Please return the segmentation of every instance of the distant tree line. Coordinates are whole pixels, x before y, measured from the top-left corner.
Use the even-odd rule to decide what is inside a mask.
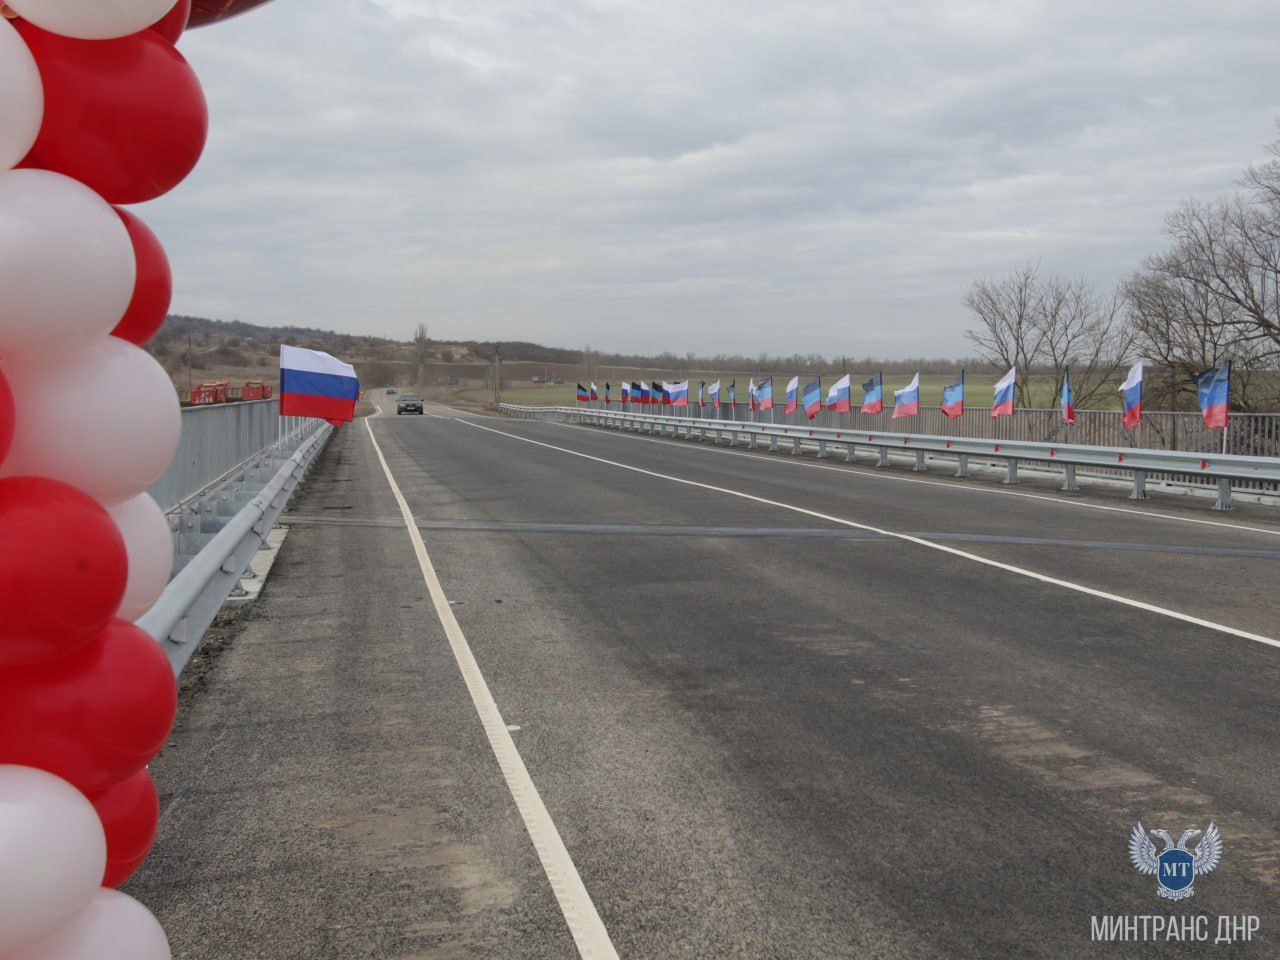
[[[1271,160],[1245,171],[1237,191],[1209,203],[1187,199],[1165,219],[1166,251],[1146,257],[1139,268],[1112,291],[1099,291],[1086,280],[1044,273],[1039,264],[1029,263],[1006,277],[975,279],[964,299],[977,324],[965,333],[984,359],[995,365],[1019,367],[1018,394],[1025,397],[1030,373],[1052,372],[1058,380],[1069,367],[1077,407],[1111,398],[1125,366],[1140,358],[1150,364],[1145,389],[1149,406],[1184,410],[1195,406],[1194,373],[1230,360],[1232,366],[1231,408],[1244,412],[1280,408],[1280,139],[1268,147]]]

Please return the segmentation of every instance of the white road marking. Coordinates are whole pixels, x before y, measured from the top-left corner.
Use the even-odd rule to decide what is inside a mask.
[[[454,614],[426,549],[413,514],[398,485],[366,418],[366,427],[406,526],[429,593],[502,773],[540,859],[581,957],[587,960],[618,960],[618,955],[594,904],[527,770]]]
[[[1109,511],[1151,519],[1160,519],[1225,528],[1240,531],[1280,536],[1280,529],[1256,527],[1224,521],[1160,513],[1148,510],[1085,502],[1046,495],[1014,491],[1005,487],[995,488],[987,486],[908,477],[886,472],[871,472],[821,464],[805,460],[771,455],[764,452],[752,453],[699,444],[690,445],[676,442],[675,438],[652,436],[626,431],[603,430],[597,427],[554,421],[538,421],[556,426],[582,430],[623,439],[648,441],[684,449],[740,457],[794,467],[833,471],[860,478],[919,484],[967,493],[1015,497],[1043,501],[1063,506]],[[843,439],[831,443],[850,442]]]
[[[815,518],[901,540],[1028,578],[1237,637],[1280,648],[1280,640],[1256,634],[1173,610],[1054,577],[1025,568],[995,560],[922,538],[881,528],[794,505],[727,488],[662,473],[596,456],[467,421],[458,420],[463,425],[622,469],[779,508]]]

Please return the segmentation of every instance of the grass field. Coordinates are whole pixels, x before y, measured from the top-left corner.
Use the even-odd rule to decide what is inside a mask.
[[[528,405],[572,405],[576,399],[576,383],[556,386],[531,386],[505,387],[502,392],[504,402]],[[969,375],[966,380],[966,403],[973,406],[989,406],[997,377],[988,375]],[[955,378],[946,375],[922,374],[920,380],[921,395],[920,402],[925,405],[939,405],[943,388],[953,382]],[[1032,382],[1033,402],[1028,406],[1053,406],[1056,402],[1054,395],[1055,384],[1048,380]],[[906,386],[910,378],[904,375],[885,375],[886,402],[892,404],[892,391]],[[489,396],[489,390],[482,388],[459,390],[457,396],[477,402],[485,402]],[[783,402],[786,382],[790,379],[774,376],[774,402]],[[747,380],[739,377],[737,392],[738,401],[745,404],[747,399]],[[855,375],[852,392],[854,404],[861,401],[860,379]],[[690,400],[696,403],[697,380],[691,378]],[[824,394],[832,379],[823,378]],[[617,399],[616,384],[613,396]]]

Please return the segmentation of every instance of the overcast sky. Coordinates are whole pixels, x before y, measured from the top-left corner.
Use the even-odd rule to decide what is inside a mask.
[[[186,34],[180,46],[201,77],[212,110],[210,143],[197,171],[171,195],[138,209],[164,240],[175,269],[174,312],[409,338],[419,319],[439,338],[518,339],[619,351],[674,350],[909,356],[965,355],[963,290],[974,275],[1004,273],[1027,259],[1110,286],[1161,244],[1161,218],[1182,198],[1230,190],[1244,165],[1262,158],[1280,112],[1280,6],[1272,0],[1218,2],[854,2],[847,0],[276,0],[241,18]]]

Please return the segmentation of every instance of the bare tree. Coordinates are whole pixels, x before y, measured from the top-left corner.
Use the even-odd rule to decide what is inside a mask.
[[[414,356],[417,369],[417,383],[425,386],[427,382],[427,366],[430,355],[430,341],[426,324],[419,323],[416,328],[414,338]]]
[[[1196,268],[1188,263],[1175,264],[1176,251],[1146,261],[1147,269],[1128,278],[1121,286],[1139,352],[1153,361],[1156,368],[1146,389],[1153,402],[1174,409],[1195,407],[1194,373],[1229,360],[1232,364],[1232,406],[1246,411],[1273,408],[1280,396],[1280,386],[1269,370],[1269,350],[1264,343],[1239,337],[1240,310],[1237,304],[1215,295],[1210,282],[1193,282],[1186,277]]]
[[[976,328],[965,331],[965,335],[985,359],[999,367],[1018,367],[1015,391],[1016,401],[1025,403],[1033,358],[1038,354],[1040,335],[1036,325],[1039,296],[1039,265],[1029,262],[1012,274],[1000,279],[982,278],[974,281],[965,295],[965,304],[981,324]]]
[[[1132,350],[1133,339],[1121,309],[1120,297],[1101,295],[1084,280],[1041,275],[1039,265],[1030,262],[1007,277],[976,279],[966,293],[965,303],[979,321],[979,326],[965,332],[984,360],[999,368],[1017,366],[1016,395],[1019,404],[1028,405],[1033,401],[1029,386],[1032,377],[1050,375],[1058,383],[1065,369],[1071,367],[1072,386],[1077,406],[1087,406],[1101,397]]]
[[[1280,204],[1273,210],[1269,204],[1255,202],[1246,196],[1237,194],[1208,205],[1192,201],[1185,202],[1166,222],[1166,232],[1174,242],[1169,252],[1144,260],[1145,270],[1176,283],[1197,288],[1223,305],[1213,312],[1220,324],[1227,328],[1228,340],[1263,358],[1280,358]]]

